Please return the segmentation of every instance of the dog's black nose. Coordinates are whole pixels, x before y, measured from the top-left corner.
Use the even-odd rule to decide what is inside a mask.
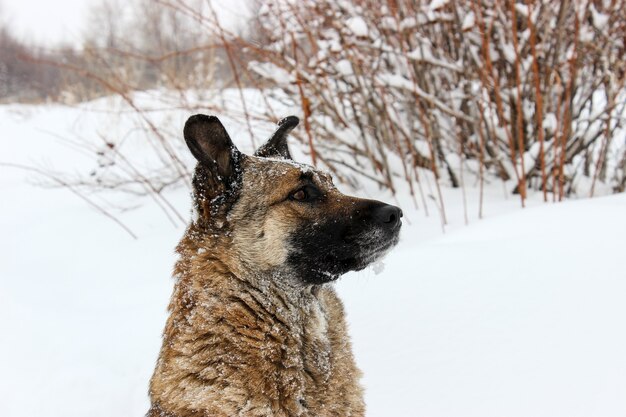
[[[393,229],[398,228],[401,224],[402,210],[396,206],[388,205],[383,205],[378,207],[372,212],[374,219],[381,223],[386,227]]]

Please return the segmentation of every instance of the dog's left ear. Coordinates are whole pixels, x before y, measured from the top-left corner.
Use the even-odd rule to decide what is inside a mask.
[[[244,156],[235,146],[224,127],[217,117],[199,114],[189,118],[184,127],[184,138],[191,152],[198,161],[192,181],[193,186],[194,204],[200,218],[207,220],[223,217],[231,204],[237,197],[242,178],[241,164]]]
[[[280,157],[286,159],[292,159],[291,155],[288,148],[287,141],[288,134],[299,124],[299,119],[295,116],[289,116],[278,121],[278,128],[268,140],[268,141],[257,150],[254,155],[261,157]]]
[[[232,141],[224,127],[217,117],[198,114],[189,118],[186,123],[183,131],[185,140],[191,152],[198,161],[212,172],[216,180],[224,182],[227,181],[236,174],[241,157],[241,154]]]

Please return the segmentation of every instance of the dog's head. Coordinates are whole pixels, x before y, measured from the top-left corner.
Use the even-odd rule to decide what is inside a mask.
[[[308,284],[320,284],[334,280],[348,271],[362,269],[380,258],[398,242],[401,223],[402,211],[397,207],[380,202],[344,195],[336,189],[330,175],[311,166],[297,163],[292,160],[286,141],[288,133],[298,124],[298,119],[293,115],[280,121],[278,128],[268,141],[251,156],[244,155],[236,148],[220,121],[215,116],[195,115],[188,120],[184,129],[184,136],[189,148],[198,161],[193,181],[195,207],[198,213],[197,230],[212,236],[222,236],[229,241],[229,253],[247,270],[263,273],[278,273],[287,272]]]

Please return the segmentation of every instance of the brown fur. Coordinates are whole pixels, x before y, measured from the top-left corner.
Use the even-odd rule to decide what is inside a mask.
[[[296,232],[301,221],[312,221],[314,217],[344,210],[355,199],[339,194],[325,174],[315,173],[315,183],[332,196],[323,210],[279,204],[299,182],[303,170],[293,163],[249,157],[245,161],[243,185],[240,195],[227,217],[218,221],[212,233],[205,233],[199,219],[191,224],[177,248],[180,258],[175,267],[176,284],[169,308],[171,313],[164,332],[164,341],[150,388],[152,407],[147,416],[188,417],[193,416],[364,416],[363,390],[358,382],[361,374],[354,363],[341,302],[330,285],[304,285],[280,269],[286,258],[286,235]]]
[[[334,186],[330,176],[311,167],[292,162],[285,137],[299,122],[295,116],[283,119],[274,135],[252,156],[243,155],[235,147],[218,119],[213,116],[195,115],[186,122],[184,133],[189,149],[198,161],[193,181],[195,216],[177,248],[179,257],[174,273],[176,280],[161,350],[150,386],[151,407],[148,417],[219,417],[223,416],[280,417],[332,417],[363,416],[365,411],[359,371],[354,362],[341,303],[330,283],[347,271],[361,269],[380,257],[398,241],[402,213],[400,209],[380,202],[342,195]]]

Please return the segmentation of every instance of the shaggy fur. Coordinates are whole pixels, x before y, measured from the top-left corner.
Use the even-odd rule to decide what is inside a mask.
[[[177,248],[180,257],[174,272],[176,282],[159,358],[150,386],[151,407],[148,417],[249,416],[363,416],[365,411],[359,371],[353,360],[342,304],[329,282],[348,270],[361,268],[381,256],[397,242],[400,210],[380,203],[346,196],[337,191],[328,175],[290,160],[285,141],[286,135],[298,122],[293,118],[285,119],[274,136],[253,156],[240,155],[217,119],[194,115],[185,128],[185,137],[191,150],[199,161],[194,180],[194,202],[197,213]],[[340,239],[323,224],[343,232]],[[297,190],[306,190],[307,200],[301,200]],[[314,244],[325,239],[328,249]]]

